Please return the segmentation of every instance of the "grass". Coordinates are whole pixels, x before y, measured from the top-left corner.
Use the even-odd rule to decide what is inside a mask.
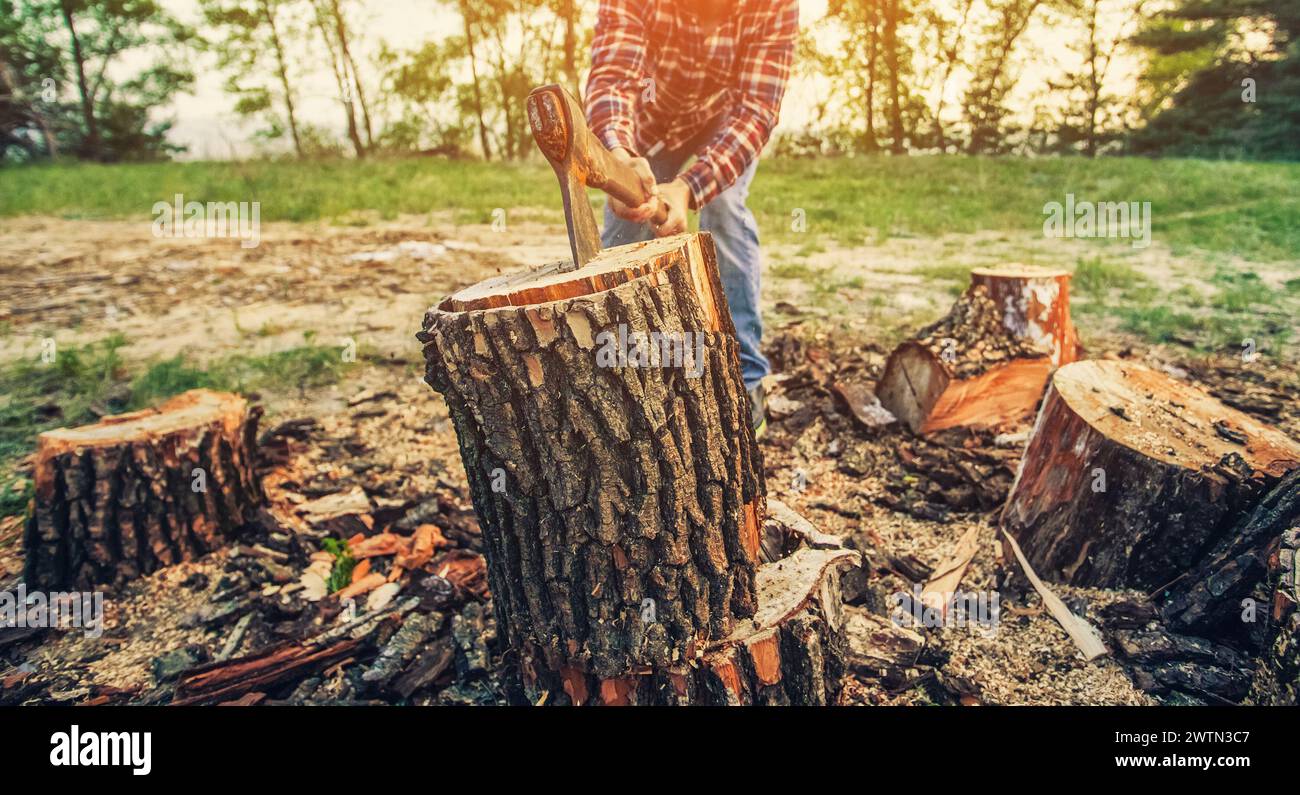
[[[57,349],[51,361],[21,359],[0,366],[0,478],[0,517],[24,513],[30,494],[30,482],[13,471],[15,462],[34,448],[37,435],[45,430],[94,422],[100,416],[151,407],[176,394],[201,387],[240,392],[302,390],[334,383],[341,379],[352,364],[344,360],[340,348],[317,345],[308,336],[303,345],[264,355],[233,355],[200,366],[181,355],[136,368],[128,367],[120,353],[127,341],[118,334],[92,344]]]
[[[506,208],[508,223],[512,209],[539,207],[553,210],[554,219],[561,219],[558,190],[553,173],[543,163],[507,164],[421,159],[401,160],[380,159],[364,161],[336,160],[303,162],[281,161],[44,165],[5,170],[6,191],[0,192],[0,216],[42,214],[76,218],[135,218],[152,220],[155,201],[171,201],[177,192],[188,201],[259,201],[260,220],[302,222],[322,220],[358,224],[357,213],[390,219],[400,214],[420,214],[432,211],[453,211],[458,222],[489,223],[495,208]]]
[[[1295,259],[1300,253],[1300,163],[1264,163],[1126,158],[983,158],[959,156],[879,157],[804,160],[768,159],[758,169],[749,200],[765,238],[804,243],[804,254],[817,252],[829,239],[850,246],[892,238],[995,231],[1041,232],[1044,204],[1072,193],[1081,201],[1151,201],[1154,242],[1167,244],[1177,253],[1200,250],[1260,260]],[[450,211],[457,222],[488,223],[495,208],[506,209],[507,219],[521,215],[560,221],[559,194],[552,171],[539,160],[517,164],[419,159],[284,161],[44,165],[7,169],[0,197],[0,216],[40,214],[79,218],[132,218],[151,221],[153,204],[183,193],[188,201],[260,201],[260,220],[355,222],[361,217]],[[803,210],[807,231],[792,230],[796,210]]]
[[[1082,259],[1077,263],[1071,283],[1071,291],[1094,300],[1105,300],[1113,290],[1127,290],[1148,285],[1148,280],[1136,270],[1127,264],[1108,261],[1100,257]]]
[[[1291,319],[1295,309],[1289,286],[1284,292],[1271,289],[1255,272],[1218,267],[1206,284],[1209,294],[1192,284],[1174,286],[1156,283],[1127,264],[1096,257],[1079,260],[1075,268],[1071,291],[1082,300],[1078,314],[1114,318],[1120,329],[1153,343],[1177,343],[1200,351],[1239,349],[1251,339],[1263,351],[1278,352],[1291,341],[1296,331]]]
[[[322,542],[322,548],[335,558],[326,584],[328,593],[335,593],[348,585],[351,580],[352,573],[357,563],[351,552],[345,539],[325,538]]]

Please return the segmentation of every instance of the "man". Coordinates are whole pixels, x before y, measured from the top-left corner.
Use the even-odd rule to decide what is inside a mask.
[[[760,349],[762,327],[759,309],[760,259],[756,222],[745,203],[760,153],[775,126],[792,63],[798,26],[798,0],[601,0],[593,40],[593,64],[586,90],[586,112],[590,128],[613,153],[637,172],[652,199],[636,208],[608,199],[601,244],[607,247],[685,232],[688,210],[699,211],[700,228],[713,234],[720,273],[739,341],[742,376],[750,395],[754,430],[760,434],[765,427],[765,403],[761,380],[771,370]],[[663,200],[670,210],[665,222],[652,230],[647,223]]]

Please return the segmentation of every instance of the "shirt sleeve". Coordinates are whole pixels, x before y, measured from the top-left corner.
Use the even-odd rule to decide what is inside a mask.
[[[592,66],[588,79],[585,100],[585,109],[589,127],[600,141],[608,148],[622,147],[636,152],[634,118],[637,98],[644,87],[646,52],[645,18],[648,11],[646,0],[600,0],[592,48]]]
[[[780,107],[792,67],[798,27],[798,0],[777,0],[764,9],[759,20],[742,34],[749,38],[739,52],[737,99],[729,118],[702,151],[698,152],[696,162],[681,175],[690,188],[695,208],[702,207],[735,182],[761,152],[778,120]]]

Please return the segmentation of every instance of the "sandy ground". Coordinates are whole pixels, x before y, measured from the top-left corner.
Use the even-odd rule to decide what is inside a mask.
[[[325,439],[364,436],[363,452],[327,444],[300,457],[330,458],[331,471],[378,480],[390,498],[417,500],[438,488],[465,489],[453,433],[442,400],[420,381],[418,330],[424,309],[447,293],[492,274],[566,256],[568,246],[561,226],[524,223],[499,231],[484,225],[454,225],[442,218],[407,218],[361,227],[266,224],[258,247],[244,250],[233,240],[156,239],[148,222],[90,222],[26,218],[6,220],[0,230],[0,359],[38,355],[43,337],[78,345],[119,332],[130,341],[123,354],[139,363],[182,354],[199,361],[237,353],[264,353],[302,344],[305,333],[321,344],[354,342],[377,353],[378,363],[361,369],[344,382],[306,394],[262,395],[270,411],[263,427],[300,416],[317,416]],[[834,351],[861,346],[868,367],[880,365],[889,341],[941,314],[954,297],[946,286],[910,272],[909,265],[943,260],[976,266],[1017,261],[1043,264],[1050,255],[1033,236],[979,235],[936,239],[896,239],[856,249],[830,248],[803,254],[797,242],[767,247],[767,268],[798,260],[854,286],[819,293],[803,279],[771,276],[763,305],[770,338],[793,334]],[[853,476],[826,450],[860,443],[845,423],[787,429],[776,423],[764,444],[769,490],[829,532],[850,537],[859,548],[906,556],[937,567],[971,525],[979,527],[980,551],[961,586],[966,590],[993,591],[999,554],[988,514],[957,512],[938,522],[884,508],[874,498],[890,486],[881,478]],[[928,642],[942,653],[941,672],[973,689],[976,704],[1143,704],[1153,699],[1134,688],[1120,663],[1107,657],[1087,663],[1033,595],[1004,594],[1002,620],[993,634],[967,628],[927,630]],[[184,643],[216,641],[179,620],[199,608],[199,593],[179,587],[197,571],[219,572],[221,559],[160,571],[124,595],[125,605],[109,613],[115,639],[108,653],[73,635],[44,644],[27,662],[114,687],[149,687],[151,658]],[[898,690],[860,679],[846,689],[846,703],[932,703],[933,691],[921,686]],[[1204,278],[1205,268],[1154,247],[1134,255],[1147,275],[1171,280]],[[1059,594],[1089,618],[1122,594],[1063,588]],[[1115,350],[1132,341],[1083,327],[1085,338],[1094,350]],[[394,393],[372,410],[349,405],[349,399],[368,390]],[[20,564],[12,547],[0,560],[12,576]],[[1187,353],[1149,349],[1145,356],[1174,361]],[[875,584],[883,592],[910,587],[901,578]],[[74,702],[82,691],[74,682],[62,696]],[[1054,262],[1061,260],[1060,241],[1052,241]],[[1286,272],[1266,269],[1269,279]]]

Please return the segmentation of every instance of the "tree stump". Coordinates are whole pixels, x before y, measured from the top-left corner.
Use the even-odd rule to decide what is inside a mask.
[[[1027,419],[1036,407],[1052,368],[1077,360],[1081,351],[1069,311],[1069,272],[1023,266],[1011,268],[972,270],[972,283],[944,318],[926,327],[896,349],[887,360],[876,390],[882,404],[916,433],[927,434],[958,426],[997,428]]]
[[[34,471],[35,497],[25,536],[25,578],[29,586],[50,589],[73,585],[85,589],[104,584],[115,585],[158,568],[200,556],[220,546],[251,517],[264,498],[254,471],[255,437],[260,409],[251,409],[239,395],[197,389],[172,398],[158,408],[106,417],[94,425],[50,431],[39,435]]]
[[[1062,367],[1053,376],[1000,521],[1003,528],[1015,538],[1039,575],[1052,581],[1085,586],[1159,588],[1186,574],[1286,472],[1300,465],[1300,444],[1196,389],[1136,363],[1116,361],[1081,361]]]
[[[816,633],[815,621],[798,630],[796,617],[781,617],[779,634],[765,617],[759,541],[765,510],[763,467],[750,425],[734,330],[718,276],[712,238],[706,234],[687,234],[606,250],[580,269],[563,273],[556,264],[492,278],[452,295],[427,313],[419,339],[425,344],[426,381],[447,400],[484,538],[499,630],[512,651],[527,700],[554,703],[702,703],[755,698],[747,676],[756,664],[737,649],[758,650],[761,683],[772,679],[773,643],[793,643],[798,632]],[[709,684],[695,675],[705,670],[721,671]],[[731,665],[701,662],[721,654]],[[817,689],[796,688],[795,701]]]

